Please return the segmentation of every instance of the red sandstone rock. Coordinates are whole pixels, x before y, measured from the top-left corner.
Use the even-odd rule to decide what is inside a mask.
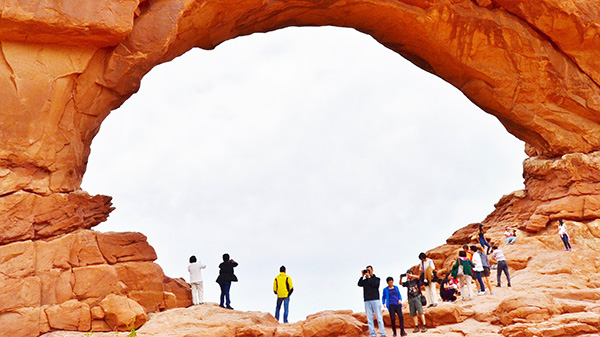
[[[157,257],[155,251],[146,241],[146,236],[140,233],[131,232],[129,233],[96,233],[99,248],[108,263],[113,264],[118,262],[141,261],[154,261]]]
[[[89,331],[91,327],[91,318],[89,306],[86,304],[73,299],[74,300],[67,301],[59,305],[56,305],[43,309],[48,318],[49,325],[51,329],[62,330]]]
[[[119,296],[114,294],[110,294],[100,302],[100,306],[104,312],[105,321],[111,329],[116,329],[120,331],[128,330],[131,326],[138,328],[146,322],[147,316],[143,308],[136,302],[123,296]]]
[[[597,270],[600,206],[600,146],[600,39],[599,35],[600,0],[558,0],[392,1],[231,1],[227,0],[183,1],[100,0],[86,3],[52,0],[41,2],[12,0],[2,2],[0,29],[0,207],[0,333],[13,337],[32,336],[60,326],[81,328],[89,325],[83,308],[92,306],[92,328],[123,327],[123,316],[141,316],[139,308],[154,311],[189,303],[189,289],[184,281],[166,279],[158,266],[151,263],[157,256],[141,234],[93,234],[87,230],[105,220],[112,209],[109,196],[91,196],[79,190],[92,141],[105,117],[138,89],[141,79],[151,68],[198,46],[209,49],[233,37],[296,25],[332,25],[356,28],[423,68],[454,85],[483,110],[497,117],[510,133],[526,142],[526,152],[532,157],[524,162],[525,189],[503,197],[483,224],[494,242],[503,246],[515,279],[536,290],[551,288],[556,299],[582,302],[562,304],[571,317],[548,308],[554,304],[541,295],[532,306],[519,306],[520,301],[529,301],[527,295],[504,300],[495,312],[488,307],[476,312],[433,309],[427,319],[458,324],[464,318],[512,325],[501,329],[506,336],[597,333],[597,318],[577,312],[600,297],[597,291]],[[443,269],[448,269],[460,244],[477,243],[474,224],[457,231],[444,245],[428,252]],[[331,313],[309,318],[302,327],[305,336],[333,333],[320,323],[331,318],[338,333],[356,334],[354,323],[341,313]],[[240,316],[242,323],[234,327],[239,335],[290,333],[300,330],[293,327],[277,332],[266,317]],[[586,251],[586,255],[557,256],[553,251],[562,249],[553,228],[558,218],[570,220],[573,243]],[[517,245],[504,248],[501,234],[504,224],[521,229]],[[128,305],[128,313],[116,313],[119,302]],[[106,315],[99,314],[97,303],[105,303]],[[248,327],[258,319],[265,324],[259,328]],[[455,330],[464,334],[468,330],[462,325]],[[566,284],[573,289],[559,289],[557,284]],[[9,322],[23,324],[17,330]],[[542,317],[549,320],[534,327]]]

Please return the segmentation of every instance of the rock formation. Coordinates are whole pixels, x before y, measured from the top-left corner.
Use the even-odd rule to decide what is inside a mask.
[[[112,209],[109,196],[90,196],[80,189],[92,141],[105,117],[139,89],[141,78],[156,65],[171,60],[194,47],[209,49],[238,36],[296,26],[332,25],[352,28],[369,35],[422,68],[453,84],[486,112],[496,116],[508,131],[525,142],[529,159],[524,163],[525,189],[503,197],[485,223],[492,232],[506,223],[542,236],[559,216],[573,221],[590,233],[598,233],[594,224],[600,212],[598,180],[600,141],[600,40],[599,31],[600,1],[594,0],[422,0],[267,0],[98,0],[89,2],[8,0],[0,2],[0,212],[2,220],[0,227],[0,334],[31,337],[54,329],[99,330],[120,327],[136,316],[136,326],[144,322],[146,313],[188,304],[186,284],[164,277],[159,267],[153,264],[154,254],[139,234],[99,234],[90,229],[107,218]],[[449,239],[449,245],[459,243],[472,228],[468,228]],[[528,324],[529,316],[516,318],[503,324]],[[567,322],[592,319],[558,315]],[[515,256],[523,268],[534,261]],[[554,311],[532,317],[556,317]],[[498,310],[511,310],[515,305],[508,303]],[[438,251],[450,252],[453,246],[439,247]],[[522,325],[522,331],[535,328]]]

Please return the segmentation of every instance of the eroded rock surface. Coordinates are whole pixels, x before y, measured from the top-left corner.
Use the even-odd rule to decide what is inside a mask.
[[[190,304],[186,282],[167,278],[154,262],[155,254],[140,234],[95,233],[90,229],[107,218],[112,209],[109,196],[90,196],[80,190],[92,141],[105,117],[138,90],[142,77],[155,66],[178,56],[195,47],[209,49],[237,36],[270,31],[290,26],[347,26],[374,37],[380,43],[457,87],[483,110],[497,117],[510,133],[525,141],[529,159],[524,162],[525,189],[503,197],[484,223],[491,235],[497,235],[505,224],[519,228],[531,250],[521,254],[509,252],[512,267],[528,281],[544,280],[546,276],[568,274],[568,268],[540,253],[561,248],[551,233],[558,217],[572,221],[580,246],[596,252],[600,211],[599,174],[600,123],[600,0],[425,0],[274,0],[156,0],[38,1],[8,0],[0,2],[0,309],[0,336],[32,336],[59,329],[103,331],[119,327],[134,317],[139,325],[148,313]],[[556,290],[555,295],[565,301],[559,311],[546,310],[543,303],[521,312],[513,312],[519,297],[482,314],[453,309],[437,318],[457,325],[446,332],[466,334],[461,320],[473,322],[487,332],[486,324],[504,324],[501,333],[507,336],[551,335],[597,333],[596,307],[588,303],[599,299],[590,284],[599,285],[595,262],[573,271],[575,290]],[[473,240],[473,225],[457,231],[444,246],[431,251],[441,265],[447,265],[457,245]],[[282,328],[280,335],[297,336],[300,326]],[[242,334],[249,337],[261,331],[241,327]],[[317,317],[301,328],[305,331],[322,318]],[[350,336],[356,329],[340,323]]]

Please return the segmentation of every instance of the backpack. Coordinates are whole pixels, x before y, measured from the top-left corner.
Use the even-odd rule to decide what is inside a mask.
[[[463,276],[465,275],[464,272],[464,267],[460,261],[459,262],[458,271],[457,275],[459,276]]]

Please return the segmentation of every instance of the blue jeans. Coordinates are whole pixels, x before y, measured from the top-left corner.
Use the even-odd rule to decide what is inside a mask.
[[[373,318],[373,314],[375,314],[380,332],[381,337],[386,337],[384,326],[382,312],[381,303],[379,299],[376,300],[365,301],[365,310],[367,318],[369,330],[371,337],[376,337],[376,332],[374,326]]]
[[[284,306],[284,310],[283,319],[284,323],[288,323],[288,319],[289,303],[290,300],[289,295],[288,297],[282,298],[277,298],[276,308],[275,313],[275,318],[279,321],[280,309],[282,302]]]
[[[225,305],[227,306],[225,307],[230,307],[230,293],[231,281],[227,281],[223,282],[219,283],[221,289],[220,302],[220,306],[223,307],[224,305],[224,300],[226,300]]]

